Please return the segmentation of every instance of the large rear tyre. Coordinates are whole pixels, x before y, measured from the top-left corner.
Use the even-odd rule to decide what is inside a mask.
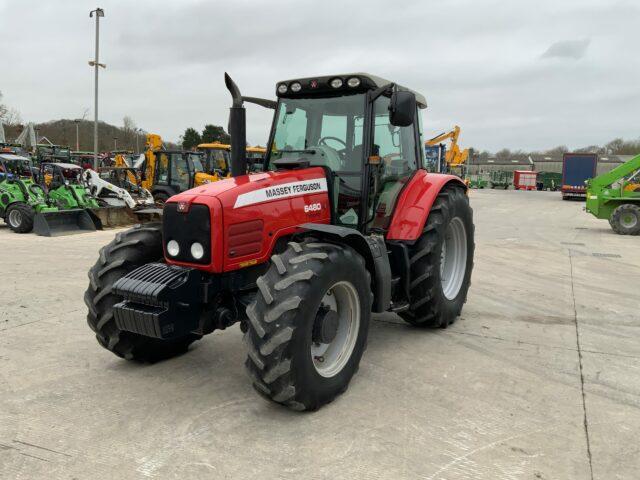
[[[615,233],[622,235],[640,235],[640,207],[637,205],[628,203],[630,204],[622,204],[614,210],[609,220],[609,222]]]
[[[474,228],[471,209],[468,198],[461,187],[450,186],[444,188],[439,194],[431,210],[422,235],[410,249],[410,290],[411,300],[409,310],[399,314],[403,319],[416,326],[445,328],[454,322],[460,314],[467,297],[473,265],[474,247]]]
[[[27,233],[32,232],[35,213],[33,208],[30,205],[20,202],[12,204],[7,210],[6,215],[6,221],[12,231],[16,233]]]
[[[121,330],[116,326],[112,307],[123,299],[112,292],[113,284],[123,276],[142,265],[159,260],[163,257],[161,223],[152,223],[143,225],[137,225],[133,228],[117,234],[113,241],[101,249],[99,259],[89,271],[90,282],[84,296],[85,303],[89,309],[87,319],[89,326],[95,333],[99,344],[116,355],[125,359],[147,362],[153,362],[171,357],[185,352],[190,344],[202,336],[192,334],[175,340],[161,340]]]
[[[246,366],[255,389],[266,398],[297,410],[316,410],[346,390],[351,379],[358,368],[361,357],[365,349],[372,303],[370,277],[363,258],[348,246],[306,241],[302,243],[291,242],[284,253],[272,256],[271,267],[257,282],[258,290],[255,300],[247,307],[248,325],[245,340],[248,351]]]

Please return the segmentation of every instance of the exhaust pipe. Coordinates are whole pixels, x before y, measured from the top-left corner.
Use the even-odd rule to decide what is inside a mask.
[[[225,84],[232,97],[232,105],[230,109],[228,129],[231,137],[230,170],[232,176],[237,176],[247,174],[246,145],[246,111],[243,105],[243,98],[238,87],[228,74],[225,71]]]

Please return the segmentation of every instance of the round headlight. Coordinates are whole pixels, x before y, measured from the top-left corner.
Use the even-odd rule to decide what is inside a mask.
[[[199,260],[203,258],[204,254],[204,249],[201,243],[196,242],[192,244],[190,249],[192,257],[197,260]]]
[[[342,79],[338,78],[333,78],[335,79],[331,80],[330,85],[333,88],[340,88],[343,84],[343,83]]]
[[[291,91],[295,93],[300,91],[301,89],[302,88],[300,83],[299,82],[295,82],[290,85],[290,87]]]
[[[285,84],[280,84],[277,88],[278,93],[283,94],[287,92],[287,85]]]
[[[360,84],[361,83],[359,78],[355,77],[352,77],[347,80],[347,85],[350,87],[354,88],[359,86]]]
[[[174,257],[178,255],[180,251],[180,247],[177,241],[173,240],[170,240],[167,244],[166,248],[169,255]]]

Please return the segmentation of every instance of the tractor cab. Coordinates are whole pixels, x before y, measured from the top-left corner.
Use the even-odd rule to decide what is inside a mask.
[[[217,174],[220,176],[225,176],[228,172],[228,166],[230,162],[230,145],[217,142],[213,142],[209,143],[202,143],[197,146],[198,151],[203,152],[203,164],[207,173],[213,174]]]
[[[7,180],[11,181],[12,180],[22,178],[32,178],[32,164],[30,159],[13,153],[0,153],[0,182]]]
[[[172,195],[209,182],[211,175],[207,174],[203,162],[204,156],[201,152],[163,150],[155,152],[156,164],[153,183],[154,187],[154,192],[164,192],[167,198]]]
[[[265,170],[297,169],[320,165],[327,173],[334,224],[356,228],[364,232],[372,229],[383,230],[388,228],[397,198],[402,189],[416,171],[423,167],[424,158],[418,109],[427,107],[423,96],[377,77],[356,74],[351,75],[309,78],[280,82],[276,89],[278,99],[270,142],[264,163]]]
[[[47,190],[54,190],[65,185],[78,185],[82,184],[82,176],[83,168],[77,165],[68,163],[43,163],[40,167],[40,174],[41,182]]]
[[[57,145],[39,144],[36,147],[35,158],[38,164],[50,162],[61,162],[72,163],[71,150],[69,147]]]

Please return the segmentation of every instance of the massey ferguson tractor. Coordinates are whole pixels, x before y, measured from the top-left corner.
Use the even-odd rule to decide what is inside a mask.
[[[229,122],[231,137],[231,178],[193,188],[171,197],[165,205],[162,224],[142,224],[120,233],[100,251],[99,259],[89,272],[90,283],[85,295],[89,323],[101,345],[118,356],[134,361],[155,361],[185,352],[191,343],[205,335],[239,322],[247,352],[246,367],[255,389],[266,398],[297,410],[316,410],[346,390],[366,347],[371,313],[394,312],[415,327],[447,327],[459,316],[466,300],[473,265],[474,227],[465,185],[457,176],[426,173],[419,110],[427,106],[423,96],[399,85],[368,74],[359,73],[288,80],[276,84],[277,102],[242,95],[228,74],[224,79],[233,99]],[[247,174],[244,102],[276,109],[262,172]]]

